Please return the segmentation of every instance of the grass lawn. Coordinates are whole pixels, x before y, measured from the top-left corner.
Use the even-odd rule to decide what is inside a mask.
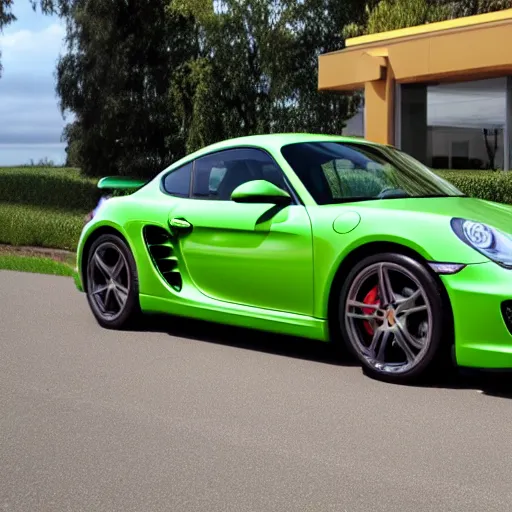
[[[9,246],[0,246],[0,270],[7,270],[23,272],[28,272],[61,276],[72,277],[77,284],[78,276],[74,270],[75,266],[76,255],[73,253],[53,251],[38,251],[33,249],[17,248]]]
[[[9,270],[65,276],[74,276],[74,269],[69,265],[65,263],[57,261],[51,258],[46,257],[32,256],[13,254],[6,254],[0,253],[0,270]]]

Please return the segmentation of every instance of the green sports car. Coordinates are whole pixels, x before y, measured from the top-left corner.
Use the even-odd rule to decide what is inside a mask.
[[[503,369],[512,367],[512,207],[467,197],[415,159],[396,148],[347,137],[303,134],[277,134],[239,138],[211,145],[176,162],[148,182],[110,176],[99,181],[98,188],[125,192],[103,201],[85,225],[78,246],[77,269],[92,312],[102,327],[123,329],[145,313],[163,313],[332,342],[353,353],[370,376],[394,382],[408,382],[427,375],[447,360],[460,366]]]

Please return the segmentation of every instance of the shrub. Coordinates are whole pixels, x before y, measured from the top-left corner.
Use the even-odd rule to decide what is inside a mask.
[[[469,196],[477,198],[501,203],[512,204],[512,172],[502,171],[458,171],[434,170],[434,172],[454,185],[462,192]]]
[[[96,180],[82,177],[76,169],[57,168],[19,167],[17,168],[0,168],[0,243],[35,246],[75,250],[84,221],[85,214],[94,208],[102,192],[96,188]]]
[[[58,210],[72,211],[86,213],[95,207],[102,192],[96,188],[97,180],[82,177],[76,169],[64,168],[54,168],[22,167],[20,168],[0,168],[0,203],[36,206]]]
[[[75,251],[79,237],[84,224],[84,214],[74,213],[32,206],[0,203],[0,243],[18,246],[35,246],[70,250]]]

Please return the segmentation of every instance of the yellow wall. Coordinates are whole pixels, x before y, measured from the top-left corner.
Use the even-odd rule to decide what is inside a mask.
[[[319,91],[351,91],[365,88],[366,137],[377,142],[394,144],[394,83],[464,81],[501,76],[512,73],[512,9],[504,11],[421,26],[347,40],[347,49],[319,56]]]
[[[394,87],[395,81],[391,72],[383,79],[374,81],[370,81],[365,84],[365,110],[367,118],[366,123],[366,138],[373,141],[385,144],[394,144]],[[368,113],[371,113],[372,118],[368,119]],[[372,120],[378,120],[378,122],[372,122]]]

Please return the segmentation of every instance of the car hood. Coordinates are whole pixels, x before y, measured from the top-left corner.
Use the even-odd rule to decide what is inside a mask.
[[[455,262],[467,264],[489,262],[487,258],[458,238],[451,228],[451,219],[457,217],[487,224],[499,230],[512,235],[512,206],[505,205],[468,197],[450,197],[434,198],[404,198],[364,201],[316,207],[310,212],[315,235],[336,240],[333,245],[344,253],[349,252],[361,245],[374,242],[389,242],[404,245],[414,250],[430,261]],[[332,238],[333,231],[337,234]]]
[[[371,208],[399,213],[406,212],[408,216],[417,216],[423,214],[445,217],[450,219],[456,217],[487,224],[502,231],[512,235],[512,206],[469,197],[444,197],[440,198],[422,198],[390,199],[358,203],[356,210],[364,210]]]

